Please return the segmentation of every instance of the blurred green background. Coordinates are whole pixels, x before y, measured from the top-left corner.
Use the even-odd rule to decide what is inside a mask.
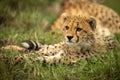
[[[120,3],[119,5],[120,1],[120,0],[104,0],[103,4],[111,8],[117,12],[119,15],[120,13]]]
[[[60,4],[61,0],[35,0],[37,1],[31,0],[1,0],[0,3],[0,46],[10,44],[16,44],[23,40],[23,38],[26,39],[35,39],[35,35],[32,35],[36,33],[37,33],[36,35],[39,36],[38,39],[39,40],[44,43],[51,43],[53,42],[49,42],[49,38],[48,40],[44,39],[41,40],[40,36],[44,34],[41,33],[43,33],[49,29],[50,27],[50,26],[55,19],[60,10]],[[114,9],[119,15],[120,13],[120,5],[119,7],[120,0],[102,0],[102,3],[100,4],[103,4]],[[23,32],[24,34],[24,35],[22,34]],[[99,1],[101,0],[97,0]],[[57,39],[56,41],[58,41]]]

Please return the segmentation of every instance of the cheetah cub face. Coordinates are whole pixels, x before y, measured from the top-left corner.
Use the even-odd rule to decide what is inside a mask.
[[[92,46],[94,42],[94,34],[96,26],[96,22],[94,18],[88,18],[77,16],[68,16],[64,15],[64,17],[62,14],[63,20],[63,27],[62,25],[63,34],[65,42],[69,45],[80,45],[84,47]]]

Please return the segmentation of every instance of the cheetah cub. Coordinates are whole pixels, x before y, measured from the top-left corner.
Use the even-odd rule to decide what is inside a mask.
[[[3,48],[6,49],[13,48],[21,51],[22,50],[32,50],[32,49],[36,50],[35,53],[41,54],[41,56],[36,58],[36,59],[40,59],[38,60],[49,63],[53,63],[57,64],[59,63],[63,63],[67,64],[76,63],[78,60],[83,59],[89,58],[93,56],[97,53],[106,53],[108,49],[114,48],[114,41],[113,44],[111,46],[108,44],[112,44],[105,38],[110,38],[109,40],[111,40],[113,39],[109,37],[111,36],[107,34],[109,33],[107,32],[106,36],[102,36],[101,33],[103,33],[104,28],[101,28],[101,26],[97,26],[96,21],[93,17],[75,16],[70,16],[65,13],[63,13],[62,16],[62,26],[61,26],[64,38],[63,41],[53,45],[42,45],[39,43],[32,41],[26,40],[28,41],[23,41],[21,44],[22,47],[17,46],[15,45],[11,45]],[[100,29],[101,31],[101,32],[99,31]]]

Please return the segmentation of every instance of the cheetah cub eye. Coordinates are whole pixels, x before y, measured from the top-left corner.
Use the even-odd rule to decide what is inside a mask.
[[[78,31],[78,32],[82,30],[83,29],[78,27],[77,26],[76,31]]]
[[[65,29],[68,30],[69,28],[69,26],[65,26]]]

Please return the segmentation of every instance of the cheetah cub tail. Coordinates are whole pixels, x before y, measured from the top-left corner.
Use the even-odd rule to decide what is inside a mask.
[[[21,42],[20,46],[28,50],[39,50],[42,46],[43,45],[38,42],[30,40],[26,40],[22,42]]]

